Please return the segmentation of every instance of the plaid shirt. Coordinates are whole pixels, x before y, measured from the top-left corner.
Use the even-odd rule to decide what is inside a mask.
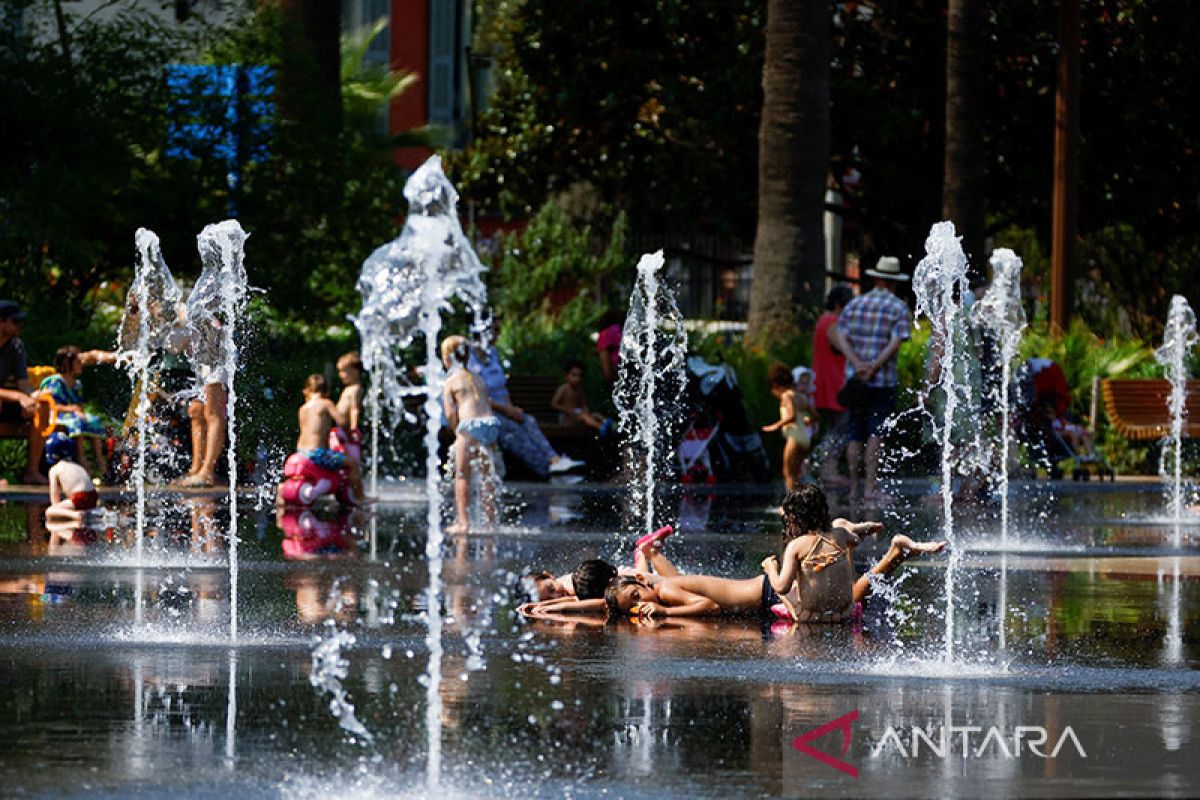
[[[838,322],[839,330],[845,335],[854,351],[864,362],[871,363],[895,336],[906,341],[910,336],[910,318],[907,304],[891,292],[877,287],[866,294],[855,298],[843,309]],[[874,387],[891,387],[898,385],[897,358],[894,354],[868,381],[868,385]],[[854,367],[847,361],[847,377],[854,374]]]

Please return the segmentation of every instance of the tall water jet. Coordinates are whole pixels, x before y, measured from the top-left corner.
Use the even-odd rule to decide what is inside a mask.
[[[947,662],[953,660],[954,632],[954,592],[957,569],[961,557],[955,544],[952,508],[955,421],[964,393],[971,390],[960,377],[960,359],[964,357],[962,329],[964,325],[962,301],[968,290],[966,257],[952,222],[944,221],[933,225],[925,244],[926,254],[914,270],[913,287],[916,299],[915,319],[926,315],[931,325],[930,347],[941,349],[935,364],[937,379],[933,386],[942,393],[944,404],[941,415],[931,415],[930,419],[935,438],[941,445],[941,489],[943,520],[943,537],[949,544],[949,557],[945,577],[945,612],[944,657]]]
[[[386,404],[394,421],[404,417],[403,398],[412,392],[404,378],[403,352],[420,333],[425,339],[426,486],[428,586],[426,590],[429,658],[427,672],[427,787],[433,794],[440,786],[441,756],[441,705],[440,694],[442,645],[441,590],[442,555],[441,498],[439,475],[438,437],[442,416],[441,401],[444,373],[438,350],[443,311],[451,311],[454,298],[467,304],[474,312],[476,326],[480,324],[486,302],[482,265],[461,228],[456,209],[458,194],[442,170],[440,158],[434,155],[412,174],[403,190],[410,210],[400,237],[374,251],[363,266],[358,285],[364,299],[363,310],[353,319],[362,337],[364,366],[380,389],[375,400]]]
[[[121,360],[129,372],[137,394],[136,414],[137,420],[137,460],[131,476],[136,492],[136,554],[139,564],[143,555],[145,523],[146,447],[151,375],[151,362],[154,354],[163,349],[177,314],[180,292],[163,258],[158,236],[148,229],[140,228],[135,233],[136,262],[134,276],[127,297],[118,336],[118,344]]]
[[[973,316],[978,323],[996,337],[1000,353],[1001,379],[999,386],[999,406],[1001,413],[1001,427],[999,465],[1000,469],[999,488],[1001,507],[1001,543],[1007,545],[1009,526],[1009,455],[1011,447],[1011,415],[1010,388],[1012,365],[1017,356],[1022,334],[1027,323],[1021,297],[1020,276],[1022,261],[1011,249],[997,248],[991,255],[992,281],[985,295],[974,307]]]
[[[1180,547],[1181,539],[1179,524],[1183,520],[1184,496],[1182,481],[1182,463],[1183,459],[1182,438],[1184,421],[1187,415],[1186,401],[1188,372],[1186,363],[1200,340],[1197,333],[1197,318],[1186,299],[1180,295],[1174,295],[1171,301],[1162,346],[1155,351],[1156,360],[1164,366],[1171,388],[1168,403],[1171,419],[1170,443],[1173,462],[1167,496],[1168,512],[1176,523],[1175,546]],[[1167,478],[1167,447],[1163,448],[1162,472]]]
[[[190,357],[201,387],[211,383],[223,384],[226,394],[225,417],[229,496],[230,637],[237,639],[238,574],[236,423],[236,395],[235,383],[238,361],[238,351],[236,341],[237,324],[245,308],[247,291],[247,277],[244,265],[244,246],[248,235],[235,219],[206,226],[196,238],[203,266],[201,274],[188,297],[187,314],[191,338]]]
[[[664,405],[667,397],[677,398],[686,384],[685,363],[688,339],[673,292],[660,280],[665,258],[661,250],[652,254],[643,254],[637,266],[637,276],[622,334],[619,371],[614,397],[619,414],[619,428],[634,445],[638,462],[632,484],[635,513],[640,514],[645,534],[655,530],[656,476],[665,473],[672,438],[680,416]]]

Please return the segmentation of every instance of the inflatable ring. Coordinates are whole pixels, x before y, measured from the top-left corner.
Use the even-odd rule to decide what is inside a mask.
[[[58,413],[57,404],[53,396],[47,393],[41,393],[37,399],[39,404],[46,402],[49,406],[49,412],[47,416],[47,425],[39,432],[44,439],[54,432],[57,425],[57,419]]]

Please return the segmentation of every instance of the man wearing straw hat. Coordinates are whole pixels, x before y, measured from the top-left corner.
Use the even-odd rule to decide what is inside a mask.
[[[846,357],[847,387],[845,391],[849,414],[849,444],[847,450],[852,500],[857,494],[864,442],[866,446],[865,500],[879,500],[878,471],[882,429],[895,408],[898,381],[897,356],[901,343],[909,338],[911,325],[908,305],[893,293],[897,283],[909,281],[909,276],[902,271],[897,257],[885,256],[879,259],[875,268],[866,270],[865,275],[874,278],[874,289],[849,301],[843,310],[836,326],[829,329],[828,337]]]

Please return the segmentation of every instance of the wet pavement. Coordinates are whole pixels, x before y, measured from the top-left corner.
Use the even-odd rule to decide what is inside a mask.
[[[610,487],[511,486],[504,523],[497,531],[446,539],[438,795],[590,797],[1031,796],[1196,795],[1200,779],[1200,522],[1176,526],[1162,518],[1162,494],[1153,485],[1018,485],[1009,540],[1002,541],[993,507],[960,507],[956,543],[964,557],[956,587],[954,659],[943,659],[945,556],[909,562],[867,605],[862,625],[825,627],[762,624],[757,620],[672,620],[650,625],[574,618],[528,622],[515,618],[517,576],[531,566],[565,573],[586,556],[629,560],[623,493]],[[223,497],[153,494],[148,545],[140,562],[134,555],[131,512],[118,497],[86,533],[45,529],[40,504],[10,494],[0,508],[0,781],[5,796],[426,796],[429,755],[426,713],[425,537],[420,487],[390,485],[376,514],[277,515],[240,500],[238,642],[228,642],[230,604]],[[719,489],[674,499],[683,532],[670,539],[667,554],[684,570],[750,578],[778,543],[777,495],[763,488]],[[915,482],[883,517],[890,530],[936,539],[940,509]],[[871,542],[855,553],[862,569],[883,551]]]

